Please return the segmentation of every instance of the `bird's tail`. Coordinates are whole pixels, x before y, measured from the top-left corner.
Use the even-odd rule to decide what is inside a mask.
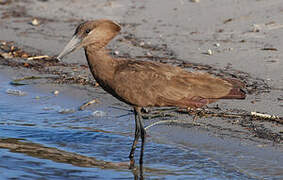
[[[245,99],[246,95],[246,92],[242,89],[245,88],[245,84],[242,82],[238,80],[234,79],[224,79],[233,85],[233,87],[227,95],[223,97],[220,98],[223,99]]]
[[[231,89],[229,93],[225,96],[224,96],[219,99],[245,99],[246,95],[246,93],[240,88],[235,88]]]

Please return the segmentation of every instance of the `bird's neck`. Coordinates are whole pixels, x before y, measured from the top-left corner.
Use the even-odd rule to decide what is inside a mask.
[[[115,59],[109,55],[107,50],[104,48],[97,49],[94,45],[90,45],[86,47],[85,48],[85,52],[89,67],[90,67],[91,72],[93,75],[96,81],[102,86],[104,85],[102,84],[108,84],[109,81],[110,83],[114,76],[115,67],[117,63]]]

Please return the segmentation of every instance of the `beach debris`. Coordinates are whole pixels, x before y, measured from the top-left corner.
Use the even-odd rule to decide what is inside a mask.
[[[14,46],[13,42],[0,41],[0,50],[4,52],[0,52],[0,56],[4,58],[4,59],[8,59],[15,58],[15,57],[26,58],[30,56],[28,53],[23,51],[23,50],[19,48]]]
[[[92,114],[92,116],[98,117],[102,117],[106,115],[106,112],[98,110],[96,112],[95,110]]]
[[[27,80],[36,79],[40,79],[43,77],[35,76],[25,76],[27,77],[19,78],[12,81],[20,81]]]
[[[280,117],[279,116],[267,114],[255,112],[251,112],[251,115],[255,117],[257,117],[269,119],[280,119]]]
[[[231,119],[240,118],[251,118],[251,120],[263,120],[276,122],[280,124],[283,124],[283,117],[263,113],[253,112],[234,113],[222,112],[218,112],[212,109],[203,109],[200,111],[196,109],[185,110],[183,109],[177,109],[174,111],[181,113],[188,113],[191,115],[196,115],[199,117],[218,117]]]
[[[0,5],[6,5],[12,2],[12,0],[0,0]]]
[[[199,126],[203,125],[194,121],[193,122],[189,122],[185,120],[160,120],[162,121],[158,121],[151,124],[146,127],[145,126],[145,130],[147,130],[152,127],[157,125],[164,124],[172,125],[175,124],[183,125],[185,124],[195,126]]]
[[[215,43],[214,46],[216,47],[220,47],[220,43]]]
[[[53,93],[54,95],[58,95],[60,93],[58,92],[60,91],[57,90],[53,91]]]
[[[208,55],[212,55],[213,53],[214,52],[210,49],[208,49],[207,52]]]
[[[232,21],[234,19],[230,18],[225,20],[224,20],[223,24],[225,24]]]
[[[261,50],[270,51],[278,51],[278,49],[276,48],[268,47],[264,47],[266,48],[262,48]]]
[[[16,79],[10,82],[10,84],[15,86],[28,85],[27,83],[24,83],[20,81],[26,80],[37,79],[41,79],[42,77],[31,76],[27,76],[22,78]]]
[[[261,28],[262,27],[258,24],[254,24],[253,23],[251,32],[260,32]]]
[[[68,114],[76,112],[74,111],[76,110],[71,108],[67,108],[65,109],[63,108],[57,111],[61,114]]]
[[[0,56],[5,59],[9,59],[13,58],[13,55],[10,53],[0,53]]]
[[[21,58],[28,58],[29,56],[27,53],[23,52],[23,55],[22,53]]]
[[[83,110],[88,106],[95,103],[98,103],[99,101],[95,99],[92,100],[85,103],[81,106],[80,105],[79,110]]]
[[[116,55],[119,55],[119,51],[115,50],[117,51],[114,51],[115,56]]]
[[[49,106],[51,107],[44,107],[43,110],[47,111],[54,110],[56,108]]]
[[[27,93],[23,91],[15,89],[7,89],[6,92],[8,94],[19,96],[23,96],[27,95]]]
[[[147,52],[146,55],[150,57],[154,56],[149,52]]]
[[[27,58],[27,60],[37,60],[41,59],[50,58],[49,56],[45,55],[41,55],[39,56],[35,56]]]
[[[31,25],[36,26],[40,25],[40,23],[38,19],[34,18],[30,23]]]
[[[267,60],[266,62],[271,63],[275,63],[279,62],[279,59],[269,59],[271,60]]]
[[[208,51],[201,53],[203,54],[208,55],[210,55],[208,56],[213,55],[213,51],[210,49],[206,50]]]
[[[11,81],[10,84],[14,86],[20,86],[27,85],[29,84],[17,81]]]

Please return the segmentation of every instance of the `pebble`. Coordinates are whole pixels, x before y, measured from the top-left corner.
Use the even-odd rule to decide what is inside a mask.
[[[220,44],[219,43],[215,43],[214,46],[216,47],[220,47]]]

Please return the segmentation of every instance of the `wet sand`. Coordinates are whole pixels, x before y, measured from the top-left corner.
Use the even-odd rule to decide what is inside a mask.
[[[122,24],[122,32],[109,46],[115,56],[165,62],[191,70],[201,70],[221,76],[239,78],[247,84],[248,97],[245,101],[230,100],[222,101],[209,105],[208,109],[219,113],[248,114],[254,111],[282,117],[283,97],[282,52],[282,27],[283,6],[280,0],[266,1],[253,0],[240,2],[231,0],[221,1],[202,1],[195,3],[188,1],[129,1],[95,1],[85,0],[83,4],[79,1],[41,1],[32,0],[28,1],[14,1],[0,6],[1,16],[0,27],[1,53],[11,52],[12,46],[19,48],[30,56],[47,55],[51,57],[56,56],[72,36],[75,26],[84,20],[102,18],[107,18],[115,20]],[[229,153],[222,159],[222,163],[233,164],[230,158],[237,162],[235,166],[247,168],[264,163],[268,164],[260,170],[249,170],[258,176],[263,169],[279,168],[274,174],[270,171],[265,172],[271,176],[280,177],[280,161],[276,161],[282,152],[282,139],[283,128],[282,123],[268,120],[247,117],[241,118],[203,117],[196,120],[201,126],[194,126],[186,124],[173,124],[169,126],[155,126],[149,130],[150,141],[176,146],[185,150],[191,148],[201,149],[213,158],[220,159],[222,153]],[[0,58],[0,74],[15,79],[30,76],[37,76],[44,77],[39,80],[26,80],[27,84],[32,84],[33,88],[37,88],[44,93],[50,93],[51,89],[59,89],[60,95],[68,98],[72,102],[72,107],[78,107],[83,103],[94,98],[98,99],[101,103],[87,107],[87,110],[107,109],[118,116],[123,111],[108,109],[114,104],[128,110],[129,107],[106,94],[98,87],[93,88],[96,84],[88,70],[82,49],[64,59],[62,63],[50,58],[39,60],[28,60],[15,53],[12,58]],[[168,119],[177,119],[192,122],[192,116],[175,113]],[[165,118],[160,117],[147,121],[147,125]],[[252,162],[249,157],[245,162],[240,156],[247,157],[254,156],[256,160]],[[40,25],[31,25],[32,19],[37,19]],[[133,125],[129,125],[128,133],[133,131]],[[238,159],[234,156],[236,151],[240,154]]]

